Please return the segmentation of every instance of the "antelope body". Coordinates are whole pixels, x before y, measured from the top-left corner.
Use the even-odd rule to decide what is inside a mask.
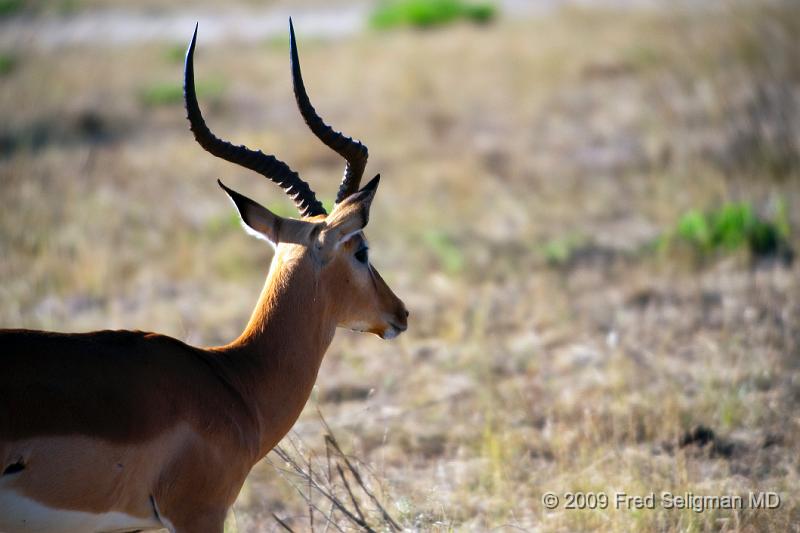
[[[366,146],[330,129],[315,112],[304,89],[290,20],[292,75],[297,105],[310,128],[323,142],[347,159],[345,174],[332,212],[327,214],[309,187],[294,171],[275,157],[230,144],[214,136],[206,126],[197,104],[193,78],[193,58],[197,29],[187,52],[184,91],[190,126],[200,144],[212,154],[252,169],[279,184],[294,199],[302,218],[283,218],[219,183],[237,207],[246,229],[276,246],[263,292],[242,335],[228,345],[211,348],[194,347],[168,336],[137,331],[104,331],[70,334],[25,330],[0,330],[0,532],[115,532],[166,529],[180,533],[223,532],[223,521],[253,465],[269,452],[292,427],[309,397],[323,356],[339,326],[392,338],[406,329],[408,311],[369,263],[363,231],[379,178],[359,189],[367,157]]]

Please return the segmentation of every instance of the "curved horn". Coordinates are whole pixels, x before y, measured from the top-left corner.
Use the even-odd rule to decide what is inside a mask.
[[[286,164],[273,156],[249,149],[243,145],[236,146],[215,136],[206,125],[201,113],[197,100],[194,79],[193,56],[196,44],[197,26],[186,54],[184,82],[184,97],[190,128],[199,144],[207,151],[216,156],[259,173],[276,183],[292,198],[301,215],[306,217],[327,213],[307,183]]]
[[[314,134],[326,145],[339,154],[347,161],[343,178],[336,197],[335,204],[339,203],[350,195],[358,191],[363,173],[365,169],[368,156],[368,148],[360,142],[334,130],[323,121],[311,104],[304,85],[301,72],[292,21],[290,17],[289,21],[291,64],[294,93],[298,107],[306,123]]]

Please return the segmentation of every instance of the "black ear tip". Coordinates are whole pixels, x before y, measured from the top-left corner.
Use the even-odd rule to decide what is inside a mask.
[[[228,187],[219,179],[216,180],[218,184],[226,194],[232,202],[236,205],[237,209],[241,212],[244,205],[254,202],[248,198],[234,190]]]
[[[377,174],[374,178],[367,183],[362,189],[362,191],[367,192],[371,192],[377,189],[378,185],[380,181],[380,174]]]

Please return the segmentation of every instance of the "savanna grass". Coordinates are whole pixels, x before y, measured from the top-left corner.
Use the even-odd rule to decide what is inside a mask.
[[[314,408],[322,410],[347,456],[400,527],[422,531],[536,530],[541,531],[792,531],[800,521],[798,465],[800,392],[797,381],[800,264],[737,261],[748,249],[753,217],[779,229],[794,249],[798,247],[800,180],[776,177],[754,156],[750,167],[726,166],[736,137],[729,126],[758,113],[755,131],[775,120],[765,109],[789,109],[780,97],[755,107],[746,104],[763,71],[746,68],[750,57],[779,58],[795,53],[794,42],[751,32],[757,47],[731,47],[736,29],[783,27],[794,19],[764,11],[736,19],[726,12],[652,13],[574,9],[524,20],[501,20],[481,29],[462,23],[438,32],[370,32],[303,50],[308,87],[326,120],[370,145],[370,168],[384,176],[368,228],[372,261],[411,309],[409,332],[392,343],[339,331],[322,366],[313,401],[294,429],[299,439],[327,467],[324,433]],[[20,132],[64,114],[89,109],[124,133],[105,143],[49,135],[36,150],[14,150],[0,159],[0,321],[3,326],[78,331],[111,327],[161,331],[200,345],[223,344],[238,335],[263,284],[271,251],[243,235],[215,183],[217,177],[277,210],[291,215],[292,203],[258,176],[208,156],[195,144],[179,104],[149,105],[141,100],[142,87],[180,77],[180,63],[165,59],[163,46],[60,50],[59,54],[33,54],[0,85],[2,127]],[[328,198],[335,196],[344,162],[314,140],[295,111],[284,51],[262,43],[218,43],[205,55],[203,70],[236,80],[236,89],[219,94],[219,105],[201,101],[214,130],[229,139],[279,155]],[[544,491],[624,491],[632,495],[664,490],[710,495],[772,489],[782,496],[782,507],[767,511],[593,510],[543,509]],[[285,465],[275,455],[255,468],[237,501],[230,530],[242,533],[278,529],[273,513],[296,531],[312,530],[307,499],[275,471]],[[720,242],[744,242],[730,252],[720,247],[687,268],[675,254],[608,262],[589,247],[624,254],[675,232],[682,215],[696,208],[707,229],[686,231],[708,244],[715,222],[706,218],[733,199],[752,207],[732,209]],[[791,62],[777,62],[771,82],[796,92]],[[344,530],[349,522],[318,498],[314,502]],[[354,510],[342,478],[330,463],[339,496]],[[315,510],[314,531],[327,527]]]

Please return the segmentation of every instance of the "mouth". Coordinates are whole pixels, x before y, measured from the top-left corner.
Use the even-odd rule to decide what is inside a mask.
[[[386,340],[390,340],[397,337],[402,332],[406,331],[408,325],[400,326],[395,323],[389,322],[389,328],[386,329],[381,336]]]

